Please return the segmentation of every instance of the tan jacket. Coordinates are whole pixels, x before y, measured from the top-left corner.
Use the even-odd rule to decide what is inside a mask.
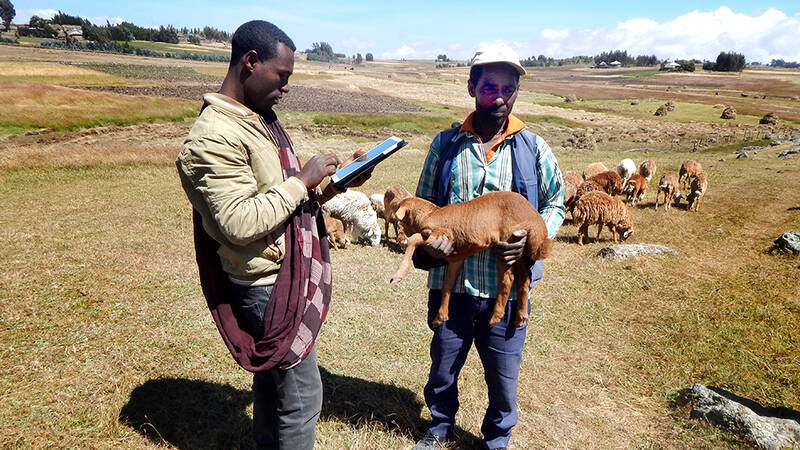
[[[191,129],[177,158],[176,163],[183,187],[192,205],[202,215],[204,230],[221,245],[218,252],[224,270],[235,278],[249,280],[271,278],[276,275],[285,252],[285,222],[296,208],[309,197],[306,187],[296,176],[283,180],[277,145],[264,125],[260,116],[235,100],[220,94],[205,94],[204,99],[206,106]],[[326,181],[320,202],[337,193]]]

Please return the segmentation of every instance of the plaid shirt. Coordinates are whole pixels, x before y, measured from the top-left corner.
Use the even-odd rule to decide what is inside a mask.
[[[460,142],[460,149],[453,163],[451,177],[452,182],[447,203],[457,203],[469,201],[490,191],[512,191],[512,161],[511,156],[513,135],[527,127],[518,119],[510,114],[504,138],[486,161],[480,140],[472,131],[470,114],[456,137]],[[537,135],[538,164],[537,168],[539,212],[544,220],[550,238],[554,238],[564,218],[564,189],[562,177],[556,160],[548,144]],[[491,249],[473,255],[466,259],[453,291],[486,298],[496,298],[499,283],[496,259]],[[415,195],[435,203],[437,186],[435,174],[440,148],[440,134],[433,139],[421,173]],[[427,285],[429,289],[440,289],[445,271],[445,266],[430,268]],[[513,288],[510,298],[514,298]]]

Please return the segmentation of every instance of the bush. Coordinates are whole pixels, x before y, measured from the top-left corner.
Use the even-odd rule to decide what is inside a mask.
[[[371,53],[366,53],[365,58],[366,61],[369,62],[370,62],[374,60],[373,54]]]
[[[738,72],[742,71],[746,64],[744,55],[733,52],[722,52],[717,56],[716,64],[709,61],[704,62],[703,67],[704,70],[722,71],[731,72],[738,71]]]
[[[182,52],[178,53],[172,52],[167,52],[163,53],[143,48],[132,47],[126,44],[120,45],[114,42],[95,42],[89,41],[81,43],[75,42],[69,44],[59,41],[44,41],[39,44],[43,47],[68,49],[77,50],[88,50],[128,54],[143,56],[207,61],[220,62],[230,62],[230,56],[209,54],[202,54]]]
[[[7,44],[19,44],[19,41],[15,39],[0,37],[0,43]]]
[[[678,69],[679,71],[694,72],[695,70],[695,63],[692,61],[683,61],[679,63]]]
[[[18,26],[17,31],[18,35],[22,37],[52,38],[57,36],[57,32],[54,34],[47,30],[40,28],[22,26]]]

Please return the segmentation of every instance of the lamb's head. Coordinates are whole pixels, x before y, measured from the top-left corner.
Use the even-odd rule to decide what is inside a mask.
[[[623,211],[623,217],[615,225],[616,232],[620,234],[622,242],[628,238],[634,233],[633,224],[632,216],[626,207]]]
[[[419,197],[410,197],[403,200],[400,204],[395,214],[399,221],[405,234],[409,236],[416,233],[420,233],[424,227],[422,222],[430,213],[438,208],[432,203]]]
[[[380,245],[381,235],[381,227],[378,225],[376,212],[370,208],[361,212],[358,217],[358,219],[353,225],[353,234],[357,241],[360,242],[367,243],[372,246],[376,246]]]

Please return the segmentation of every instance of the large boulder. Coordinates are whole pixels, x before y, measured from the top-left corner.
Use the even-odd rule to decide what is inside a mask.
[[[775,240],[773,245],[768,252],[772,253],[776,251],[787,253],[790,252],[794,255],[800,254],[800,232],[788,232],[783,234],[777,239]]]
[[[732,106],[727,106],[723,111],[720,117],[723,119],[736,119],[736,111],[734,107]]]
[[[657,116],[666,116],[669,110],[666,106],[667,105],[662,105],[655,111],[654,115]]]
[[[800,413],[782,408],[777,411],[763,407],[754,401],[744,398],[718,388],[710,389],[701,384],[694,384],[690,390],[689,395],[692,400],[691,418],[703,418],[718,427],[741,434],[757,448],[770,449],[797,448],[800,444],[800,423],[791,418],[779,417],[784,415],[797,417]]]
[[[759,123],[762,124],[773,125],[777,125],[778,118],[776,114],[773,112],[771,112],[766,114],[760,119]]]
[[[652,244],[616,244],[602,248],[599,252],[599,255],[606,259],[620,259],[635,255],[643,255],[678,254],[675,250],[664,246]]]

